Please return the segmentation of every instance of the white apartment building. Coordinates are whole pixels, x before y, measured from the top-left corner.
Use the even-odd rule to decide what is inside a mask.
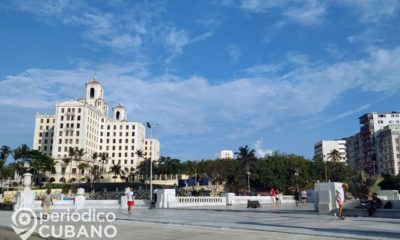
[[[323,159],[323,161],[330,161],[332,160],[328,157],[330,153],[334,150],[338,150],[338,151],[340,155],[340,162],[345,162],[347,161],[346,152],[346,140],[323,140],[321,141],[320,141],[314,145],[314,156]]]
[[[145,158],[151,159],[156,161],[159,160],[160,152],[160,144],[158,140],[153,138],[154,139],[145,139],[145,145],[144,154]]]
[[[359,133],[358,133],[345,139],[348,141],[347,148],[348,153],[347,155],[348,161],[351,167],[363,170],[370,174],[376,174],[379,169],[377,168],[378,162],[378,157],[377,146],[376,141],[377,133],[383,130],[386,126],[391,125],[395,125],[400,124],[400,112],[392,111],[394,112],[375,112],[367,113],[359,117],[359,122],[361,125]]]
[[[112,117],[108,116],[109,108],[104,98],[104,90],[102,86],[98,81],[94,79],[85,85],[86,91],[85,97],[77,100],[70,100],[57,103],[54,115],[45,115],[37,114],[36,118],[33,148],[53,157],[56,161],[56,173],[53,177],[55,182],[74,181],[80,179],[83,181],[89,181],[89,169],[77,170],[79,162],[73,161],[66,165],[63,160],[68,157],[69,148],[80,149],[84,149],[84,155],[81,160],[91,166],[98,165],[103,168],[103,172],[108,173],[113,164],[117,164],[121,165],[122,169],[129,169],[136,168],[140,160],[136,153],[137,149],[146,152],[145,126],[139,122],[127,122],[127,110],[120,103],[112,109]],[[157,139],[148,140],[151,150],[145,157],[151,157],[155,160],[159,160],[160,149],[160,145]],[[99,156],[96,160],[92,157],[94,153],[105,153],[109,156],[105,162],[101,162]]]
[[[233,151],[231,150],[222,150],[220,154],[220,159],[233,159],[234,155]]]
[[[381,130],[377,132],[375,139],[377,158],[377,162],[375,167],[378,174],[383,173],[393,175],[399,174],[400,170],[400,145],[399,141],[400,137],[400,125],[388,125]]]

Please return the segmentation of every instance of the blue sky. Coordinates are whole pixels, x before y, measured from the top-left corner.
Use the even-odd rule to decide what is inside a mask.
[[[128,109],[128,120],[158,123],[152,134],[161,141],[161,155],[175,157],[182,160],[215,158],[221,149],[237,150],[240,146],[249,145],[261,154],[273,150],[313,157],[313,144],[322,139],[336,139],[354,134],[359,128],[358,117],[366,112],[399,111],[400,69],[400,1],[345,0],[307,1],[243,0],[177,1],[1,1],[0,6],[0,112],[0,145],[6,144],[14,147],[24,143],[32,145],[35,112],[54,113],[56,101],[80,98],[84,92],[84,84],[96,76],[105,88],[105,97],[111,108],[120,102]]]

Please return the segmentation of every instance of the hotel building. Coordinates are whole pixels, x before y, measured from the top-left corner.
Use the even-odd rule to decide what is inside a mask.
[[[52,176],[55,182],[75,181],[78,180],[85,181],[90,181],[90,169],[77,169],[80,162],[72,160],[68,165],[62,160],[69,157],[69,148],[83,149],[84,155],[81,160],[90,166],[97,165],[102,167],[104,173],[109,173],[113,164],[119,164],[123,170],[128,171],[135,169],[144,158],[152,158],[152,160],[158,160],[160,155],[160,142],[156,139],[146,139],[145,135],[146,129],[144,125],[140,122],[129,122],[127,119],[127,112],[123,105],[119,104],[112,109],[112,115],[109,117],[109,107],[104,98],[104,90],[102,85],[95,79],[85,84],[85,97],[77,100],[70,100],[57,103],[54,115],[45,115],[37,114],[36,118],[33,148],[40,151],[45,154],[52,157],[56,160],[56,173]],[[93,158],[93,153],[106,153],[108,157],[103,163],[99,157]],[[136,153],[140,149],[144,156],[140,158]]]

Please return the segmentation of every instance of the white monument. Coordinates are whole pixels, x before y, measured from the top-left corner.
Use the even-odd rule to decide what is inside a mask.
[[[175,189],[157,189],[157,199],[156,208],[176,208],[176,193]]]
[[[333,212],[337,210],[336,201],[336,190],[341,187],[342,187],[342,183],[340,182],[320,182],[315,184],[314,203],[315,211],[316,209],[319,213],[326,214]]]
[[[25,173],[23,182],[24,188],[22,191],[17,192],[16,204],[14,209],[15,211],[21,208],[24,208],[33,209],[34,206],[35,194],[31,189],[30,187],[32,180],[32,174],[28,173]]]

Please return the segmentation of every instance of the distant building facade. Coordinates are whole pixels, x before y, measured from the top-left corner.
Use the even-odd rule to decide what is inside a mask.
[[[220,154],[220,159],[232,159],[234,158],[234,154],[232,150],[222,150]]]
[[[359,133],[356,134],[347,138],[345,138],[348,142],[347,146],[348,152],[348,160],[350,165],[355,168],[364,170],[369,173],[372,174],[380,173],[377,166],[378,162],[377,141],[376,143],[377,132],[383,130],[386,126],[391,125],[396,125],[400,124],[400,112],[374,112],[370,113],[367,113],[359,117],[359,121],[361,125]]]
[[[375,138],[377,157],[377,161],[374,167],[376,168],[375,172],[393,175],[398,175],[400,171],[400,146],[399,142],[400,136],[400,125],[389,125],[380,130],[377,132]]]
[[[56,174],[53,175],[55,182],[75,181],[77,180],[86,181],[90,181],[90,169],[78,169],[79,161],[72,161],[66,164],[64,160],[68,157],[70,148],[84,150],[84,155],[81,162],[84,162],[91,166],[97,165],[102,167],[104,173],[108,173],[113,164],[120,165],[124,169],[135,169],[143,159],[137,156],[136,151],[140,150],[148,157],[158,161],[160,154],[160,142],[156,139],[146,139],[145,134],[146,128],[141,122],[131,122],[127,121],[127,111],[120,103],[112,109],[112,117],[108,116],[109,109],[108,105],[104,99],[104,90],[101,84],[97,80],[93,80],[85,85],[86,92],[85,97],[77,100],[71,100],[60,102],[56,104],[56,110],[54,115],[36,115],[35,130],[33,144],[33,148],[55,159],[57,163],[56,168]],[[104,162],[98,155],[94,160],[93,153],[105,153],[108,157]]]
[[[329,157],[329,155],[333,150],[337,150],[339,152],[340,158],[339,162],[345,162],[347,161],[346,152],[346,141],[344,140],[323,140],[321,141],[320,141],[314,145],[314,157],[318,157],[324,161],[332,161]]]

